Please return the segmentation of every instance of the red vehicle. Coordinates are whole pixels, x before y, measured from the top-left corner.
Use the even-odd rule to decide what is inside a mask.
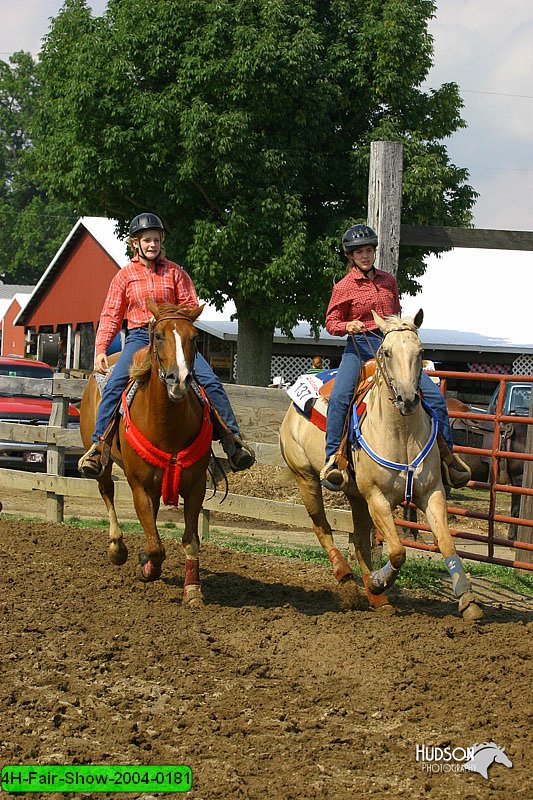
[[[4,422],[35,425],[48,425],[52,406],[51,398],[44,393],[34,396],[14,396],[3,389],[0,380],[0,422]],[[46,444],[34,444],[19,442],[0,441],[0,467],[27,469],[33,471],[46,471]],[[0,376],[27,378],[51,379],[54,373],[54,369],[46,363],[14,356],[0,357]],[[83,450],[79,447],[65,452],[65,472],[77,472],[77,462]],[[67,428],[79,428],[79,410],[69,403]]]

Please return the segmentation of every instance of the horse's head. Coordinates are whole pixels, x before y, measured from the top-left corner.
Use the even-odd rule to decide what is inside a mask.
[[[196,351],[197,331],[193,323],[202,312],[204,306],[193,307],[186,304],[179,305],[165,304],[158,306],[148,297],[147,305],[154,317],[151,327],[151,339],[150,356],[152,367],[156,369],[159,379],[165,383],[170,401],[177,402],[183,399],[192,381],[192,372]]]
[[[419,390],[419,383],[422,366],[422,355],[423,349],[417,332],[423,320],[423,313],[421,309],[414,318],[392,316],[384,320],[373,310],[373,316],[376,323],[383,334],[383,341],[377,353],[377,360],[380,373],[392,395],[391,399],[403,415],[413,414],[420,401]]]

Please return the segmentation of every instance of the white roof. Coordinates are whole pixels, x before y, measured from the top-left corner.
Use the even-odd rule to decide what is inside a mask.
[[[27,293],[16,293],[10,298],[4,298],[0,299],[0,320],[3,320],[14,300],[16,300],[20,306],[21,310],[25,307],[31,296],[31,292]]]
[[[525,353],[533,353],[533,344],[526,345],[509,343],[505,338],[491,337],[475,333],[445,329],[430,329],[422,326],[419,331],[420,338],[425,349],[433,349],[478,352]],[[290,339],[277,328],[274,333],[274,342],[281,342],[299,344],[334,345],[344,348],[346,342],[346,337],[331,336],[325,329],[320,329],[320,336],[318,340],[313,337],[309,323],[301,323],[292,329],[293,339]],[[203,320],[200,316],[195,324],[200,329],[221,339],[237,341],[238,327],[238,322],[234,320],[210,319]]]
[[[519,353],[533,353],[533,254],[528,251],[489,250],[474,248],[455,248],[445,253],[426,257],[427,271],[418,279],[423,289],[414,297],[405,295],[400,299],[404,315],[414,316],[420,307],[424,312],[424,322],[420,330],[421,343],[427,348],[438,349]],[[197,323],[202,330],[213,326],[213,333],[223,338],[236,338],[237,322],[230,322],[230,317],[236,310],[233,303],[227,303],[220,313],[208,304]],[[298,342],[310,342],[310,326],[302,323],[292,331]],[[344,337],[331,337],[322,329],[319,343],[344,345]],[[276,331],[275,340],[280,341],[280,332]],[[330,298],[324,298],[325,305]]]

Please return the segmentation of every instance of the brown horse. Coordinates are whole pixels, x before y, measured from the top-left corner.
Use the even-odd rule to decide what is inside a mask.
[[[378,351],[375,384],[366,397],[367,410],[360,427],[360,446],[353,451],[354,477],[344,489],[351,506],[354,530],[350,537],[350,548],[359,562],[368,599],[372,608],[390,607],[390,601],[384,592],[395,581],[406,556],[405,548],[400,541],[393,516],[394,508],[409,496],[407,486],[412,485],[412,496],[418,507],[424,511],[450,573],[461,613],[467,619],[479,619],[483,614],[465,574],[448,527],[446,502],[438,448],[435,439],[435,419],[431,420],[420,403],[419,380],[422,363],[422,347],[417,331],[424,318],[420,310],[414,319],[393,317],[383,320],[373,311],[374,318],[383,335],[383,341]],[[313,529],[332,562],[335,578],[341,582],[353,580],[353,575],[346,561],[334,544],[333,534],[325,513],[319,474],[325,458],[324,433],[291,405],[287,412],[280,429],[280,441],[283,457],[296,478],[306,508],[313,522]],[[389,560],[383,568],[373,572],[371,562],[371,537],[372,522],[385,538]]]
[[[182,541],[186,559],[183,603],[189,606],[201,605],[203,600],[199,575],[199,552],[198,519],[205,494],[212,430],[209,407],[193,387],[192,372],[196,346],[197,332],[193,323],[204,308],[166,304],[158,307],[148,298],[147,304],[155,319],[151,327],[150,343],[142,360],[132,366],[130,373],[139,383],[127,413],[121,417],[112,445],[109,461],[98,481],[100,493],[107,508],[109,519],[109,556],[114,565],[124,564],[128,556],[114,506],[114,486],[111,475],[113,462],[123,469],[131,489],[137,515],[146,535],[146,551],[139,556],[141,581],[153,581],[160,577],[165,551],[158,532],[156,522],[162,494],[165,503],[177,505],[179,494],[184,498],[184,514],[185,528]],[[89,380],[81,402],[80,425],[83,442],[89,448],[100,395],[94,374]]]
[[[451,422],[453,440],[456,445],[488,449],[493,448],[494,420],[471,420],[452,417]],[[498,448],[503,451],[524,453],[526,448],[527,423],[502,423],[500,429],[501,433]],[[524,462],[517,458],[501,458],[498,465],[498,483],[522,487]],[[460,456],[471,469],[472,480],[487,483],[492,482],[491,457],[466,453]],[[469,413],[473,411],[469,405],[455,398],[448,398],[446,402],[449,412]],[[511,516],[520,517],[521,495],[512,493],[511,498]],[[513,522],[509,527],[508,540],[515,541],[517,534],[517,525]]]

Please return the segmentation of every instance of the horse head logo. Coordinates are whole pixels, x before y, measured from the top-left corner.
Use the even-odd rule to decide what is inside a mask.
[[[464,769],[480,773],[486,780],[488,777],[488,769],[494,763],[502,764],[508,768],[512,768],[512,763],[506,754],[504,748],[501,748],[493,742],[486,742],[475,745],[471,748],[473,752],[472,758],[464,764]]]

